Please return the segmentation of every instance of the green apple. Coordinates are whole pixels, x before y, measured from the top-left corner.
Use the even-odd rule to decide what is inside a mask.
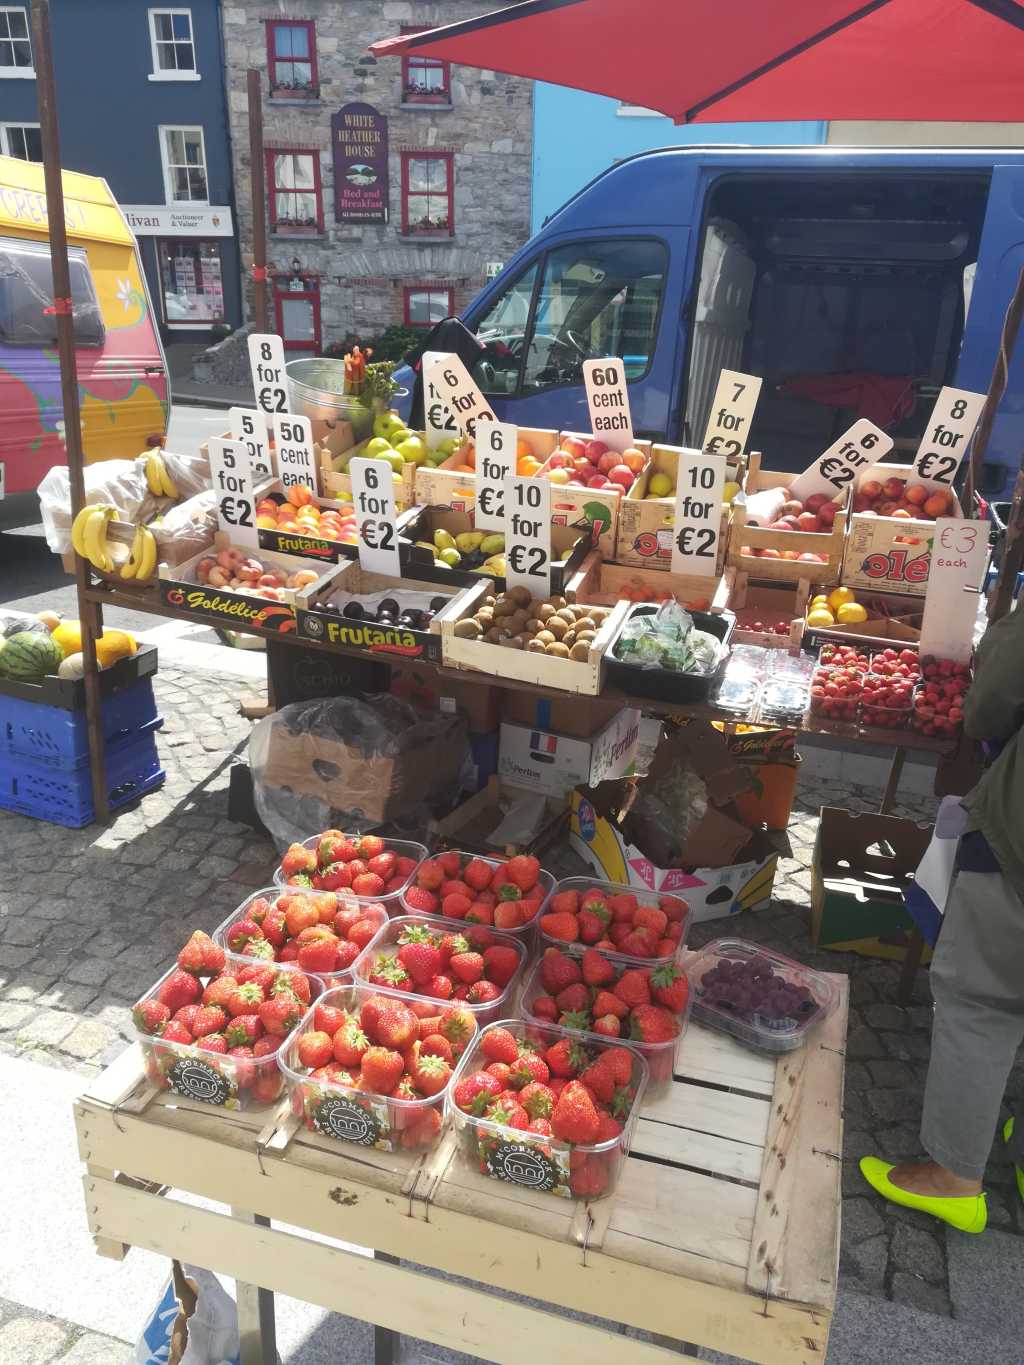
[[[457,437],[453,438],[446,438],[437,445],[436,450],[443,453],[443,458],[447,458],[452,455],[461,443],[461,438]]]
[[[420,465],[425,462],[427,453],[424,441],[419,436],[409,436],[396,447],[400,455],[407,461]]]
[[[388,461],[395,473],[400,476],[404,473],[404,462],[403,457],[396,451],[390,450],[380,457]]]
[[[373,421],[373,436],[384,438],[391,442],[392,438],[397,432],[405,430],[405,422],[393,409],[378,415]]]
[[[387,458],[393,453],[391,444],[385,437],[376,436],[367,441],[363,454],[365,458]]]

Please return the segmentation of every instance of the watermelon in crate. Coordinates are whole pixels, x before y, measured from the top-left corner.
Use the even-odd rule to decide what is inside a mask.
[[[50,634],[31,630],[21,630],[5,638],[0,646],[0,673],[8,677],[25,681],[34,681],[48,674],[56,673],[64,658],[63,652]]]

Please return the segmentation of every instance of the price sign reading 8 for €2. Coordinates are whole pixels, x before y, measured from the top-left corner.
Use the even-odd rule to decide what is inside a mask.
[[[211,474],[211,484],[217,499],[218,526],[229,534],[233,543],[258,548],[258,532],[256,528],[252,471],[247,450],[242,443],[218,438],[210,438],[208,444]]]
[[[393,492],[394,472],[387,461],[361,458],[354,458],[348,463],[358,530],[358,556],[360,565],[365,571],[400,578],[401,571]]]
[[[248,337],[248,347],[253,385],[257,406],[269,415],[290,412],[290,400],[286,374],[283,341],[278,334],[253,334]]]
[[[477,428],[476,451],[476,505],[474,515],[474,526],[478,531],[505,532],[505,483],[515,472],[515,459],[518,437],[518,428],[515,424],[481,421]]]
[[[930,655],[956,662],[967,662],[971,655],[978,608],[978,599],[989,557],[988,522],[949,517],[937,519],[935,523],[927,590],[919,644],[921,658]]]
[[[505,482],[506,587],[525,587],[536,598],[545,598],[550,594],[551,535],[550,505],[551,487],[547,480],[515,476]]]
[[[941,389],[927,424],[913,464],[916,477],[930,489],[951,487],[986,401],[986,395],[946,386]]]

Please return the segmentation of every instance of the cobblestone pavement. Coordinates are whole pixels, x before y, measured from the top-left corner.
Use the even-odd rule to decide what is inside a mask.
[[[90,1075],[117,1056],[131,1036],[129,1007],[167,965],[192,927],[212,928],[253,888],[268,884],[275,859],[269,840],[226,818],[229,768],[244,753],[250,725],[236,713],[240,682],[166,668],[155,679],[164,725],[158,741],[167,776],[166,786],[116,818],[110,828],[72,831],[0,812],[0,842],[7,874],[0,895],[0,1050]],[[943,1315],[951,1312],[944,1237],[926,1216],[885,1206],[865,1189],[855,1165],[857,1157],[872,1150],[894,1160],[918,1153],[917,1123],[929,1050],[931,1008],[926,972],[919,973],[911,1008],[895,1005],[899,965],[811,948],[809,928],[810,862],[821,804],[872,811],[879,796],[870,790],[802,779],[790,831],[794,856],[782,864],[771,910],[696,927],[690,940],[697,948],[724,931],[764,943],[818,968],[851,974],[851,1007],[846,1082],[841,1281],[847,1288]],[[83,1362],[106,1359],[91,1339],[37,1317],[16,1320],[10,1310],[0,1318],[0,1365],[65,1359]],[[1010,1168],[997,1141],[988,1172],[990,1223],[1008,1232],[1024,1234],[1024,1223]],[[928,819],[932,803],[923,801],[895,808],[898,814]],[[1019,1062],[1011,1079],[1010,1096],[1024,1099],[1024,1067]],[[7,1348],[22,1335],[38,1344]],[[549,862],[572,862],[567,849]]]
[[[126,1343],[82,1329],[53,1317],[31,1313],[17,1305],[0,1300],[0,1365],[86,1365],[125,1365],[129,1349]]]

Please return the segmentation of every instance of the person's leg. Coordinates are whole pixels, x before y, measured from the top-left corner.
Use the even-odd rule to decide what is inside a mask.
[[[955,1197],[979,1192],[1009,1072],[1024,1034],[1024,905],[1001,875],[961,872],[954,882],[931,972],[935,1009],[931,1056],[924,1098],[921,1138],[933,1162],[895,1168],[889,1177],[895,1185],[921,1194]]]

